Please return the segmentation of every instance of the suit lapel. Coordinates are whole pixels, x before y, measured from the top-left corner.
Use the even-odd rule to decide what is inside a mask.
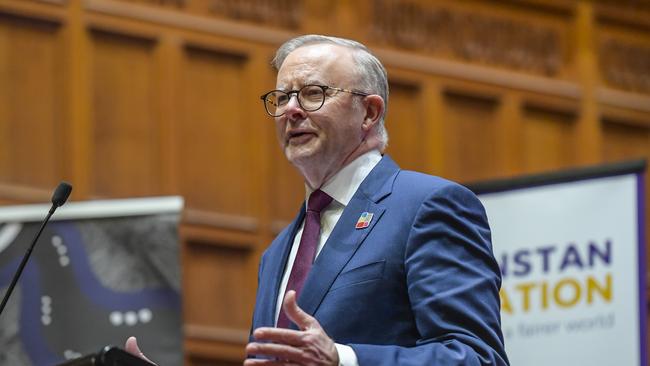
[[[278,238],[278,243],[281,246],[274,256],[270,257],[267,265],[271,272],[269,277],[269,281],[266,295],[262,298],[272,299],[272,302],[264,307],[263,324],[272,327],[275,323],[275,313],[281,282],[292,245],[297,231],[300,227],[304,219],[305,211],[304,203],[299,213],[285,232],[284,236]]]
[[[386,208],[379,203],[383,198],[391,193],[392,185],[399,168],[388,156],[384,156],[380,162],[366,178],[344,210],[343,213],[314,264],[312,268],[298,300],[299,305],[309,314],[314,314],[334,281],[344,267],[352,257],[367,236],[379,222]],[[368,227],[356,230],[355,225],[363,212],[373,213],[373,217]]]

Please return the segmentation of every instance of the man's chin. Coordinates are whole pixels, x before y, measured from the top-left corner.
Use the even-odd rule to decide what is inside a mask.
[[[311,148],[307,148],[303,146],[297,147],[290,146],[285,149],[285,155],[288,161],[294,165],[299,166],[306,164],[308,164],[312,161],[316,154],[316,150]]]

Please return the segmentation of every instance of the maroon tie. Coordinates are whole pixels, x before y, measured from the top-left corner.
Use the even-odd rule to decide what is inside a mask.
[[[309,196],[303,231],[299,246],[287,285],[285,293],[290,290],[296,290],[296,296],[299,295],[302,288],[313,263],[319,241],[320,227],[320,212],[331,203],[332,198],[324,192],[320,190],[316,190]],[[281,308],[276,326],[280,328],[288,328],[291,322]]]

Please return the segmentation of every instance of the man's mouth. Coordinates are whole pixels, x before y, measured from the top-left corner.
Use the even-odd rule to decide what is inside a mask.
[[[316,134],[312,132],[302,131],[296,131],[294,132],[290,132],[288,135],[287,142],[291,144],[300,144],[304,143],[308,141],[312,138],[316,136]]]

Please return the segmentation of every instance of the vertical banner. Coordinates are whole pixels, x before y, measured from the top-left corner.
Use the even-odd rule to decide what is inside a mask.
[[[96,351],[108,344],[122,346],[129,335],[137,336],[140,344],[150,358],[162,364],[179,365],[183,363],[181,325],[181,300],[179,251],[177,227],[183,203],[179,196],[135,199],[68,203],[57,211],[41,236],[4,312],[0,316],[0,365],[52,365]],[[49,204],[0,207],[0,293],[4,294],[23,256],[49,208]]]
[[[503,278],[501,294],[502,308],[502,322],[507,351],[513,365],[542,366],[584,365],[599,366],[623,365],[630,366],[645,366],[647,361],[646,342],[646,324],[644,209],[643,174],[645,162],[635,162],[497,182],[478,184],[471,187],[478,194],[486,209],[492,230],[494,252],[500,266]]]

